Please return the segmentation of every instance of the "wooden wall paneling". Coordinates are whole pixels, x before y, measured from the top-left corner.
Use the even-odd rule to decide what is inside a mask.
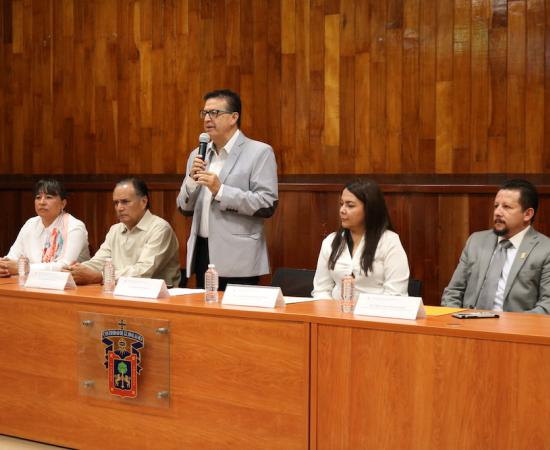
[[[544,123],[545,117],[544,90],[544,61],[545,33],[544,29],[545,19],[545,11],[544,0],[528,0],[526,15],[526,63],[525,122],[525,165],[526,172],[539,172],[543,170]]]
[[[172,62],[175,75],[175,105],[176,113],[175,117],[176,129],[175,143],[173,151],[176,153],[174,166],[176,173],[183,174],[185,170],[188,152],[192,148],[188,124],[195,123],[199,123],[198,111],[202,106],[199,102],[193,114],[192,106],[195,106],[191,100],[190,93],[191,82],[186,79],[182,74],[189,76],[191,55],[192,51],[189,45],[189,30],[190,26],[189,21],[190,14],[189,9],[189,2],[176,2],[176,42],[174,52],[174,58]]]
[[[539,171],[546,173],[550,171],[550,112],[546,105],[550,105],[550,33],[545,32],[544,49],[544,103],[545,107],[544,128],[544,140],[542,160],[542,166]],[[546,0],[545,5],[545,30],[550,27],[550,1]]]
[[[164,130],[165,114],[170,112],[168,104],[168,98],[170,95],[170,85],[166,79],[169,75],[166,70],[167,68],[164,63],[169,63],[170,57],[167,41],[171,30],[170,23],[166,21],[168,17],[174,18],[166,9],[164,2],[154,0],[151,5],[151,21],[152,25],[151,36],[151,58],[150,62],[151,100],[151,173],[164,173],[164,164],[169,158],[164,153],[164,139],[169,137],[169,133]],[[169,128],[173,129],[173,125]]]
[[[386,45],[386,89],[385,94],[386,102],[385,109],[387,117],[386,132],[386,149],[385,172],[401,173],[402,167],[402,111],[403,89],[402,81],[403,77],[403,0],[388,0],[387,25],[385,33]]]
[[[64,117],[71,117],[71,111],[65,108],[70,108],[70,98],[68,98],[68,93],[74,91],[72,73],[68,65],[74,58],[74,54],[72,45],[73,41],[70,28],[66,31],[65,24],[69,25],[73,23],[71,8],[60,8],[54,4],[52,17],[53,23],[53,30],[61,30],[61,32],[52,33],[52,46],[55,52],[63,56],[62,58],[52,58],[52,80],[53,98],[58,100],[53,102],[52,109],[52,119],[53,145],[57,152],[51,154],[53,162],[54,172],[62,172],[64,167],[65,148],[66,144],[65,139],[71,139],[71,128],[68,123],[65,123]],[[69,36],[65,38],[66,32],[69,32]]]
[[[282,89],[281,112],[281,158],[278,162],[279,173],[293,173],[293,163],[295,162],[296,112],[296,29],[297,25],[296,20],[295,0],[282,0],[281,9],[281,57],[282,61],[281,66],[281,83],[284,89]]]
[[[507,88],[506,74],[507,66],[507,28],[508,20],[506,0],[492,1],[492,9],[490,13],[489,48],[488,60],[490,75],[490,102],[489,106],[490,118],[488,133],[488,172],[501,172],[506,170],[506,152]]]
[[[310,57],[310,48],[309,35],[311,32],[310,10],[308,2],[298,1],[295,4],[295,80],[296,94],[300,93],[300,95],[296,95],[295,106],[295,139],[293,149],[289,150],[293,153],[292,165],[292,170],[298,173],[306,173],[311,163],[310,158],[300,157],[301,149],[310,148],[309,113]]]
[[[370,7],[370,19],[369,24],[370,36],[369,82],[371,87],[369,94],[369,100],[370,108],[368,125],[370,129],[369,141],[369,145],[372,150],[371,155],[372,171],[376,173],[383,172],[386,164],[386,153],[379,150],[385,148],[386,144],[387,117],[386,110],[386,33],[387,9],[384,2],[371,2]]]
[[[326,173],[330,173],[332,167],[339,173],[339,165],[340,125],[340,14],[326,14],[324,20],[325,58],[324,62],[325,102],[323,163],[322,172]]]
[[[436,112],[435,137],[436,141],[435,158],[435,173],[452,173],[453,135],[453,109],[452,105],[453,93],[452,71],[453,63],[453,0],[439,0],[437,4],[436,69]]]
[[[472,3],[471,34],[471,110],[470,169],[472,173],[486,173],[488,168],[487,152],[488,148],[488,133],[490,113],[489,108],[490,104],[489,89],[490,84],[488,60],[489,50],[489,30],[490,2],[486,0]]]
[[[152,0],[145,0],[139,4],[139,36],[136,36],[139,53],[139,110],[140,114],[139,121],[140,147],[139,159],[140,167],[139,172],[154,173],[154,163],[153,138],[153,127],[158,118],[153,116],[153,99],[155,88],[153,84],[154,80],[154,74],[157,70],[162,71],[162,67],[153,67],[154,62],[153,55],[153,7]],[[155,104],[158,100],[155,97]],[[204,24],[208,24],[207,20]]]
[[[526,53],[526,2],[522,0],[508,2],[508,37],[507,74],[507,129],[506,170],[513,172],[518,171],[522,173],[525,169],[525,98],[526,88],[525,79],[526,73],[525,69]]]
[[[478,231],[488,229],[493,227],[493,222],[494,200],[496,194],[496,190],[494,194],[477,194],[469,195],[468,198],[469,207],[468,218],[469,227],[468,234]]]
[[[411,277],[421,280],[423,284],[422,293],[425,303],[434,304],[439,304],[438,297],[442,294],[439,287],[440,281],[437,272],[439,243],[434,237],[438,235],[441,221],[439,210],[439,196],[434,194],[412,194],[406,198],[408,213],[407,222],[409,234],[409,244],[407,248]]]
[[[267,13],[268,17],[267,24],[267,73],[266,100],[265,104],[259,105],[256,119],[266,123],[267,128],[265,136],[269,136],[269,144],[273,147],[277,161],[282,161],[281,142],[281,135],[283,125],[280,114],[282,102],[282,93],[286,87],[282,85],[281,78],[282,63],[280,58],[282,41],[281,32],[281,6],[280,2],[275,2],[267,1]]]
[[[8,213],[7,220],[3,221],[3,229],[0,235],[1,244],[0,247],[0,257],[5,256],[9,251],[16,238],[21,226],[20,219],[22,215],[22,211],[21,195],[8,191],[0,191],[0,202]]]
[[[355,94],[356,98],[355,105],[355,122],[356,126],[355,135],[355,169],[356,173],[372,173],[372,154],[373,150],[370,144],[370,106],[369,101],[371,88],[370,73],[370,39],[371,39],[369,18],[370,14],[370,2],[360,2],[356,4],[356,41],[355,46],[356,50],[355,63],[356,74],[355,75]]]
[[[356,172],[355,165],[355,132],[356,128],[355,99],[355,29],[356,25],[355,16],[355,1],[351,0],[341,0],[340,5],[340,73],[339,79],[340,107],[339,127],[340,131],[339,171],[348,173],[352,173]],[[360,148],[356,150],[359,152]]]
[[[419,46],[419,140],[418,171],[422,173],[433,173],[435,169],[435,150],[436,104],[435,100],[436,72],[436,50],[437,6],[438,0],[424,0],[420,3]]]
[[[324,57],[324,34],[319,32],[309,32],[309,67],[310,71],[309,76],[309,109],[307,113],[309,117],[309,151],[307,155],[310,162],[308,172],[319,172],[323,165],[323,153],[324,141],[323,137],[324,131],[324,117],[325,113],[324,96]],[[310,28],[317,29],[324,21],[324,0],[312,0],[310,3],[309,14]]]
[[[5,0],[2,10],[1,145],[1,173],[182,173],[186,155],[195,144],[202,125],[196,114],[204,91],[225,86],[241,91],[244,105],[243,132],[274,145],[282,173],[465,173],[539,172],[546,169],[548,146],[545,107],[547,94],[548,8],[544,0],[384,0],[380,2],[335,0],[253,2],[249,0],[218,2],[195,0],[96,1],[88,2],[37,0]]]
[[[403,55],[403,127],[402,131],[403,135],[403,145],[402,150],[403,160],[402,173],[414,172],[417,170],[419,147],[419,125],[418,121],[419,81],[419,76],[418,72],[419,64],[419,22],[420,0],[405,0],[404,5],[403,26],[404,30]]]
[[[547,236],[550,236],[550,219],[546,213],[548,211],[550,211],[550,199],[545,196],[539,196],[539,207],[535,219],[533,226],[537,231],[541,232]]]
[[[468,197],[465,195],[439,195],[439,225],[437,237],[437,256],[438,264],[434,268],[438,273],[438,278],[439,282],[436,290],[439,294],[438,298],[431,298],[428,304],[436,304],[440,302],[441,296],[443,289],[447,286],[458,263],[460,254],[470,233],[469,226],[469,210]]]
[[[452,120],[453,116],[452,97],[452,81],[438,81],[436,87],[436,112],[437,116],[436,120],[435,163],[436,166],[435,173],[444,173],[452,169],[453,142],[452,138],[453,134],[453,129]]]
[[[454,15],[453,46],[453,173],[468,173],[470,169],[470,157],[471,151],[470,147],[471,115],[471,19],[471,0],[455,0]]]

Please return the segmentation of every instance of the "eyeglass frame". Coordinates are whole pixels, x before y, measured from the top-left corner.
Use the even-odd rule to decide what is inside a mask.
[[[199,116],[202,120],[203,119],[208,115],[211,119],[217,119],[220,115],[227,114],[232,114],[236,112],[237,111],[229,111],[220,109],[216,109],[208,110],[201,109],[199,112]],[[211,114],[214,113],[214,115]]]

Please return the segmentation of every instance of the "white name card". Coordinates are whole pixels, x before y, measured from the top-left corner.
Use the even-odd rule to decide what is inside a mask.
[[[70,272],[46,271],[31,271],[29,274],[24,286],[27,288],[35,288],[59,290],[72,289],[76,288],[76,285]]]
[[[122,296],[144,298],[148,298],[152,299],[169,297],[169,293],[165,281],[162,279],[153,279],[134,277],[120,277],[113,294],[118,296]]]
[[[421,297],[390,296],[392,295],[379,295],[367,294],[361,293],[355,307],[354,314],[389,318],[406,319],[412,320],[426,317],[425,311]]]
[[[249,286],[228,284],[224,293],[222,301],[222,305],[228,305],[249,306],[273,308],[276,306],[282,306],[285,304],[280,287],[257,286]]]

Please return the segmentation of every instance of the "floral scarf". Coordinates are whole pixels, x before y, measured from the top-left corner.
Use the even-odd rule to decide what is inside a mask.
[[[65,248],[64,244],[67,240],[67,236],[69,216],[68,214],[62,213],[56,220],[56,225],[52,229],[44,244],[42,255],[42,262],[47,263],[55,261],[61,258],[65,252]]]

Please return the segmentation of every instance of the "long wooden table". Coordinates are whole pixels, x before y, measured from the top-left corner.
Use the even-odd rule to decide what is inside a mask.
[[[310,448],[315,449],[366,449],[547,448],[550,444],[550,318],[525,314],[504,313],[500,319],[459,320],[447,315],[412,321],[369,318],[340,313],[334,301],[317,301],[270,309],[205,305],[200,294],[155,301],[104,296],[97,285],[61,292],[19,288],[16,283],[0,284],[0,433],[83,449],[132,448],[191,449],[195,448],[276,449]],[[161,409],[146,408],[80,396],[77,365],[79,313],[83,311],[132,317],[170,320],[170,408]]]

